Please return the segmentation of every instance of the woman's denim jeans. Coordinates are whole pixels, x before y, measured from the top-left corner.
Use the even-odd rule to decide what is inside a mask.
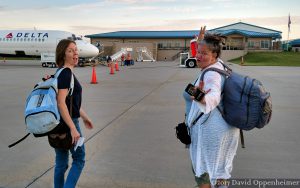
[[[79,178],[85,163],[85,149],[83,144],[82,146],[77,148],[74,152],[74,147],[69,150],[61,149],[55,149],[56,157],[55,161],[54,180],[54,187],[57,188],[75,188],[77,182]],[[68,167],[69,155],[69,151],[71,152],[73,160],[71,168],[65,182],[65,172],[67,171]],[[79,126],[79,122],[78,118],[74,118],[73,121],[77,129],[81,136],[82,136],[82,134]]]

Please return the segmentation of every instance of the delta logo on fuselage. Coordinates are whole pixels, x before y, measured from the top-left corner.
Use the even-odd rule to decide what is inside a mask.
[[[43,38],[47,37],[48,39],[48,33],[23,33],[19,32],[21,33],[17,33],[16,37],[19,38],[23,37],[24,38]],[[10,33],[6,35],[6,38],[13,38],[13,33]]]

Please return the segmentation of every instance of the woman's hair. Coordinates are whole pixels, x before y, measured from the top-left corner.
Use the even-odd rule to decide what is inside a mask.
[[[62,39],[58,44],[56,48],[56,63],[58,67],[62,67],[64,66],[65,54],[66,50],[71,43],[74,43],[76,46],[76,43],[72,40],[66,39]]]
[[[220,57],[221,52],[222,48],[222,47],[225,43],[225,41],[226,37],[220,34],[215,33],[211,34],[212,33],[208,33],[206,34],[205,34],[204,38],[200,43],[204,42],[203,43],[207,44],[208,47],[211,52],[212,50],[212,53],[216,53],[217,54],[216,58]]]

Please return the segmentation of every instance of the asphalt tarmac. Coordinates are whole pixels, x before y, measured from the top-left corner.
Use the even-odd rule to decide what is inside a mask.
[[[120,66],[120,70],[113,75],[109,74],[109,68],[101,65],[96,66],[98,84],[91,84],[92,67],[75,68],[75,73],[80,81],[83,88],[83,97],[82,106],[94,122],[94,129],[90,130],[85,129],[81,121],[81,125],[86,142],[86,164],[78,183],[78,188],[115,188],[119,187],[138,188],[191,188],[195,186],[188,150],[176,139],[174,127],[184,119],[184,102],[182,93],[186,85],[197,77],[199,69],[178,68],[178,62],[143,62],[127,67]],[[260,80],[271,94],[273,103],[273,113],[271,121],[265,128],[244,132],[246,149],[239,147],[234,162],[232,178],[299,178],[300,166],[299,160],[300,152],[300,99],[300,67],[250,67],[235,65],[230,65],[238,72],[252,76]],[[26,98],[31,89],[44,75],[53,73],[56,69],[42,68],[38,61],[24,61],[10,60],[5,62],[0,61],[0,104],[1,108],[0,117],[0,187],[11,188],[41,188],[53,187],[54,150],[49,146],[46,138],[37,138],[30,136],[24,141],[10,149],[6,147],[26,134],[23,112]]]

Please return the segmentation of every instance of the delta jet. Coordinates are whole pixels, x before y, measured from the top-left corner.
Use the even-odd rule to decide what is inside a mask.
[[[44,54],[55,54],[51,56],[55,56],[56,47],[59,41],[63,39],[70,39],[75,41],[78,49],[79,57],[85,61],[85,59],[97,56],[99,53],[99,49],[93,45],[83,40],[70,32],[54,30],[0,30],[0,56],[41,56]],[[53,67],[55,62],[52,63]]]

